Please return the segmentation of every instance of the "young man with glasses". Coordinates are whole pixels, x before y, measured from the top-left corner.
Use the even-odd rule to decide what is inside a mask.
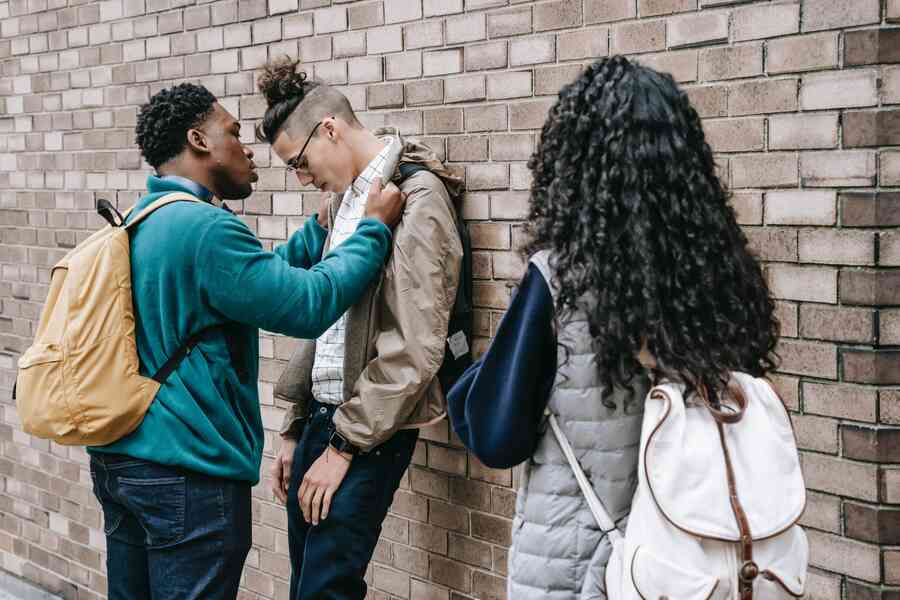
[[[267,141],[301,183],[329,194],[326,198],[329,234],[325,251],[341,247],[357,228],[366,204],[367,191],[375,177],[398,181],[408,202],[382,275],[353,307],[316,341],[301,342],[275,390],[276,399],[290,403],[282,430],[282,443],[271,472],[273,493],[287,505],[292,572],[291,600],[362,600],[367,592],[364,576],[395,491],[414,453],[419,428],[444,417],[444,397],[436,376],[444,358],[449,319],[459,282],[462,246],[456,227],[454,201],[461,194],[461,181],[450,173],[430,149],[414,141],[363,128],[345,96],[332,87],[307,80],[295,61],[283,60],[268,64],[258,82],[269,106],[257,131],[260,140]],[[419,164],[424,168],[404,179],[399,176],[398,163]]]

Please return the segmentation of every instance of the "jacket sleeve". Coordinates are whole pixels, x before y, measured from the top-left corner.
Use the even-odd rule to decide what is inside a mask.
[[[308,269],[321,259],[328,231],[318,224],[317,215],[314,214],[293,234],[287,242],[274,248],[274,252],[287,262],[291,267]]]
[[[279,254],[265,251],[258,240],[244,223],[234,216],[226,215],[212,221],[200,235],[195,261],[199,275],[199,291],[206,303],[229,319],[271,331],[301,338],[317,338],[353,304],[380,270],[391,244],[391,231],[382,223],[373,219],[363,219],[354,235],[310,269],[294,268]]]
[[[437,191],[427,185],[427,176],[421,176],[422,181],[410,189],[403,217],[396,230],[393,254],[386,267],[384,284],[379,299],[380,322],[392,324],[383,328],[375,338],[375,354],[356,381],[352,397],[336,410],[333,421],[336,431],[363,451],[368,451],[386,440],[407,421],[436,375],[443,361],[449,317],[458,287],[462,250],[455,223],[455,217],[445,198],[438,195],[447,191]]]
[[[540,437],[540,425],[556,374],[557,360],[556,336],[554,332],[552,298],[547,284],[537,267],[530,266],[497,331],[491,346],[482,358],[468,369],[448,393],[448,411],[452,426],[462,442],[487,466],[495,468],[511,468],[531,456]]]

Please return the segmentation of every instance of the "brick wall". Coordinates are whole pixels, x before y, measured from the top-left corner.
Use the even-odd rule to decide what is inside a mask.
[[[810,493],[804,518],[811,542],[811,597],[818,600],[897,598],[900,579],[900,279],[900,150],[900,64],[900,1],[896,0],[391,0],[0,0],[0,392],[0,567],[72,598],[101,598],[106,587],[101,513],[91,494],[86,453],[25,436],[9,398],[17,356],[30,343],[53,262],[102,223],[91,210],[98,196],[131,205],[144,188],[146,170],[132,144],[137,106],[161,88],[184,79],[203,82],[243,124],[247,141],[265,106],[254,92],[254,72],[269,56],[301,56],[312,74],[343,89],[368,126],[395,125],[408,134],[421,134],[466,177],[469,192],[464,204],[476,249],[477,326],[482,346],[496,326],[523,266],[516,254],[530,179],[525,164],[555,92],[593,58],[617,52],[640,56],[645,63],[672,73],[688,90],[702,117],[739,216],[767,271],[783,326],[782,371],[776,381],[793,413]],[[443,424],[426,431],[387,521],[370,573],[371,598],[453,599],[502,597],[516,473],[486,469],[464,451]],[[242,205],[243,219],[269,245],[284,239],[319,204],[315,195],[298,189],[265,146],[253,145],[262,172],[256,193]],[[247,561],[241,598],[286,598],[289,569],[284,509],[273,502],[266,480],[254,490],[254,547]],[[284,407],[274,404],[271,389],[294,345],[288,338],[262,336],[260,396],[266,427],[278,425]],[[264,470],[277,439],[269,432]]]

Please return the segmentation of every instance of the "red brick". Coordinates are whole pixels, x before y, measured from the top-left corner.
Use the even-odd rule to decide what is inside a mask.
[[[514,130],[531,129],[538,129],[542,127],[550,108],[555,101],[555,99],[516,103],[509,105],[510,117],[510,129]]]
[[[845,349],[841,354],[844,376],[845,380],[851,382],[884,385],[900,385],[900,351],[892,350],[857,350]]]
[[[877,72],[870,70],[852,70],[846,71],[804,75],[800,96],[801,107],[806,110],[871,106],[877,104],[878,100],[877,87]]]
[[[878,501],[878,466],[809,452],[801,452],[801,459],[805,482],[809,489],[871,501]]]
[[[837,303],[837,270],[826,267],[815,267],[787,265],[769,265],[766,270],[771,291],[776,298],[791,300],[832,303]]]
[[[866,343],[870,344],[874,342],[875,327],[874,314],[871,310],[843,307],[836,307],[816,305],[803,305],[800,309],[800,335],[805,338],[847,342]]]
[[[793,229],[761,227],[749,227],[744,230],[748,238],[750,250],[761,260],[768,261],[797,262],[797,233]]]
[[[769,73],[782,73],[824,69],[838,67],[838,35],[835,31],[824,33],[796,36],[769,41],[767,49],[766,68]]]
[[[584,16],[586,24],[590,24],[623,20],[632,18],[637,15],[636,8],[636,0],[585,0],[585,7]]]
[[[886,231],[879,234],[879,255],[878,264],[885,266],[900,266],[900,232],[896,231]]]
[[[439,584],[445,585],[457,590],[464,592],[471,591],[472,572],[471,568],[458,562],[433,555],[431,559],[431,580]]]
[[[487,98],[493,100],[532,96],[533,91],[532,82],[532,71],[512,71],[491,75],[487,80]]]
[[[888,427],[867,426],[845,423],[841,425],[841,435],[843,455],[848,458],[872,462],[889,463],[900,462],[900,429]],[[883,540],[888,543],[898,543],[896,540],[892,541]]]
[[[800,262],[830,264],[853,265],[867,265],[874,264],[875,256],[875,237],[873,233],[856,230],[831,230],[820,229],[800,231]]]
[[[690,82],[695,81],[699,78],[698,50],[686,50],[684,51],[670,51],[641,57],[641,64],[663,73],[668,73],[678,82]]]
[[[900,390],[883,390],[879,392],[879,421],[883,423],[894,425],[900,425]]]
[[[731,197],[731,202],[736,214],[737,222],[742,225],[758,225],[762,224],[763,216],[762,194],[758,192],[734,192]]]
[[[774,3],[735,9],[733,16],[733,40],[740,41],[758,39],[787,35],[799,31],[800,7],[798,3]]]
[[[782,339],[779,343],[777,352],[781,358],[780,371],[800,375],[805,375],[829,379],[837,379],[837,348],[832,344]]]
[[[769,149],[776,150],[807,149],[835,148],[838,144],[838,113],[811,113],[809,114],[775,115],[770,117],[768,121],[769,127]]]
[[[900,225],[900,193],[894,192],[848,192],[840,194],[842,225],[847,226],[880,226],[884,227]]]
[[[848,111],[844,113],[843,122],[843,139],[845,147],[856,147],[900,145],[900,109],[886,109],[873,111]]]
[[[685,90],[689,98],[692,105],[698,113],[701,118],[724,116],[728,114],[727,101],[727,87],[720,85],[707,85],[701,86],[687,87]]]
[[[494,13],[488,14],[487,19],[488,34],[492,39],[495,38],[528,33],[532,33],[532,11],[531,7],[522,7]]]
[[[733,156],[731,160],[731,170],[732,186],[736,188],[753,187],[778,187],[796,185],[798,181],[797,156],[793,154],[785,154],[770,153]]]
[[[490,105],[473,107],[467,107],[464,112],[464,119],[467,132],[493,131],[502,131],[508,129],[508,124],[507,107],[503,104]]]
[[[880,564],[878,547],[844,539],[838,536],[810,530],[807,534],[810,548],[810,564],[822,568],[847,574],[853,577],[870,581],[878,581],[880,577]]]
[[[762,43],[752,43],[742,45],[703,50],[700,55],[700,68],[701,78],[706,81],[747,77],[762,74]]]
[[[745,82],[732,85],[728,94],[728,112],[732,115],[743,115],[788,112],[796,111],[798,107],[797,99],[798,79],[769,79],[765,80]]]
[[[639,0],[638,10],[642,17],[691,11],[697,8],[697,0]]]
[[[535,31],[543,31],[557,29],[576,27],[582,24],[583,14],[581,0],[554,0],[550,2],[534,5],[534,25]]]
[[[475,13],[456,17],[448,18],[445,22],[445,35],[447,44],[458,44],[487,39],[487,35],[486,16],[482,13]]]
[[[801,22],[803,31],[810,31],[851,27],[878,22],[880,18],[880,0],[857,0],[852,3],[848,3],[843,0],[805,0]]]
[[[837,422],[829,418],[794,414],[792,418],[793,425],[798,447],[805,450],[813,450],[830,454],[836,454],[838,450]]]
[[[841,527],[841,522],[840,509],[841,505],[840,498],[833,496],[816,492],[808,492],[806,508],[800,520],[800,524],[805,527],[810,527],[834,533],[840,533]]]
[[[892,309],[890,310],[886,309],[880,312],[879,331],[879,340],[881,344],[888,345],[900,345],[900,310]]]
[[[744,152],[764,149],[765,140],[765,120],[761,118],[743,118],[739,119],[732,119],[710,120],[704,121],[703,126],[707,141],[715,152]]]
[[[788,190],[768,191],[765,197],[765,216],[766,224],[775,225],[834,225],[836,218],[836,206],[835,193],[826,191]]]
[[[405,46],[407,50],[429,47],[439,46],[443,44],[444,39],[442,22],[437,20],[406,24],[403,30]]]
[[[480,70],[498,68],[502,68],[507,66],[507,42],[502,41],[472,46],[465,46],[465,67],[466,71]]]
[[[534,77],[535,85],[534,95],[557,95],[563,86],[567,85],[581,75],[584,69],[581,64],[564,65],[544,67],[539,67],[535,69]]]
[[[802,155],[800,167],[802,181],[805,186],[816,187],[854,187],[871,185],[875,182],[876,169],[875,156],[874,152],[856,151],[837,151],[829,152],[806,153]]]
[[[641,21],[633,23],[615,25],[612,29],[611,54],[631,54],[661,50],[665,48],[666,40],[666,21],[659,21]]]
[[[861,421],[874,422],[876,418],[877,395],[875,390],[857,385],[804,382],[802,386],[804,405],[804,410],[809,413]]]
[[[843,270],[840,277],[841,303],[875,306],[894,306],[900,304],[900,271],[890,270],[877,271],[873,270]]]
[[[705,12],[670,18],[667,24],[667,44],[669,48],[674,48],[719,43],[728,40],[729,22],[729,12]]]

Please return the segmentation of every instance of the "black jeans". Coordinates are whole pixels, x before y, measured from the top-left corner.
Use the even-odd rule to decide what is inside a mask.
[[[102,506],[107,544],[108,600],[235,600],[244,563],[251,544],[251,501],[249,482],[225,480],[125,456],[93,454],[90,461],[94,492]]]
[[[288,495],[288,520],[289,546],[292,568],[290,600],[363,600],[366,594],[365,573],[380,534],[382,525],[400,481],[411,460],[418,436],[418,430],[400,430],[386,442],[369,453],[355,457],[342,484],[334,495],[327,519],[314,526],[304,521],[297,497],[299,486],[306,472],[327,447],[333,428],[332,422],[335,406],[314,402],[310,409],[310,417],[295,451]]]

